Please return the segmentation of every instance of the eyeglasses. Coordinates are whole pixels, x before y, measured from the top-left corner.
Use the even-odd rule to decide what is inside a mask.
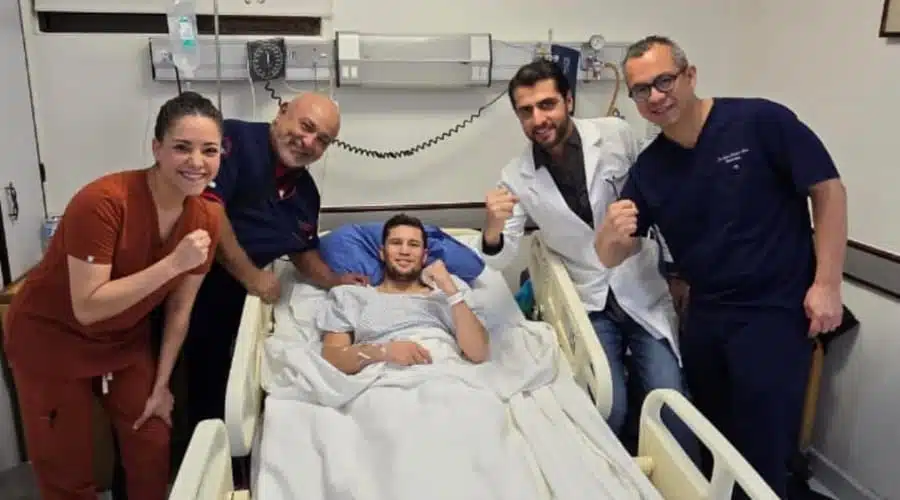
[[[641,102],[646,101],[649,99],[654,88],[659,92],[664,93],[668,93],[672,91],[679,76],[686,70],[684,68],[675,73],[665,73],[658,75],[651,83],[646,83],[636,84],[629,89],[629,97],[636,101]]]

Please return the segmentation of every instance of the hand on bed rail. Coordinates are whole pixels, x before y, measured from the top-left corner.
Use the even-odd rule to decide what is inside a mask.
[[[272,304],[278,301],[281,295],[281,284],[274,272],[266,269],[261,269],[245,284],[248,294],[259,297],[265,304]]]

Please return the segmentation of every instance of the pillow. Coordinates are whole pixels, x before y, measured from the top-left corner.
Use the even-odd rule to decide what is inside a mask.
[[[373,285],[381,282],[383,278],[382,265],[379,253],[382,243],[383,222],[359,224],[348,224],[331,231],[320,239],[319,250],[324,261],[337,274],[359,273],[367,276]],[[436,226],[426,225],[428,254],[426,265],[437,259],[441,259],[451,274],[455,275],[471,286],[484,269],[485,265],[480,256],[473,250],[444,232]]]

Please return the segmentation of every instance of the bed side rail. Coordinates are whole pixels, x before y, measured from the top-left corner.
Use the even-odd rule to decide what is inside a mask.
[[[557,333],[559,345],[571,368],[576,382],[590,394],[600,414],[605,418],[609,416],[612,405],[612,395],[611,374],[608,362],[573,283],[561,259],[546,246],[539,231],[535,231],[532,237],[528,267],[533,286],[540,319],[551,324]]]
[[[199,423],[194,432],[168,498],[170,500],[222,499],[228,498],[234,489],[228,435],[223,421],[210,419]]]
[[[638,455],[653,458],[651,480],[667,500],[684,499],[702,499],[717,500],[730,498],[735,484],[739,484],[752,500],[778,500],[778,496],[734,447],[682,394],[670,389],[657,389],[648,394],[642,407]],[[668,406],[690,429],[710,451],[714,460],[712,478],[707,481],[662,422],[661,411],[664,405]]]
[[[261,353],[262,343],[274,328],[273,310],[271,305],[264,304],[258,297],[247,295],[245,301],[229,374],[226,392],[225,411],[225,422],[231,449],[232,456],[238,457],[250,454],[261,411],[262,393],[260,375]]]

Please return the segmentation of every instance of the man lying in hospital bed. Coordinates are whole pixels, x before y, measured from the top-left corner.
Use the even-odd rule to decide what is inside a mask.
[[[413,498],[482,499],[578,499],[608,498],[725,499],[736,478],[756,500],[776,498],[736,451],[682,398],[662,390],[652,394],[644,405],[639,462],[629,457],[603,420],[602,408],[610,396],[601,352],[583,347],[591,332],[562,331],[560,318],[571,314],[578,301],[565,300],[574,293],[559,262],[535,240],[530,271],[540,292],[537,300],[550,324],[524,320],[500,272],[485,267],[473,250],[481,239],[478,231],[448,230],[455,238],[432,226],[427,228],[429,254],[442,256],[462,297],[456,295],[439,266],[428,272],[441,290],[392,296],[372,288],[337,288],[330,294],[299,282],[273,309],[248,296],[229,384],[228,437],[222,422],[206,421],[198,427],[169,499],[176,500],[219,498],[232,493],[228,452],[241,457],[252,447],[255,464],[253,498],[269,500],[292,499],[404,500]],[[354,270],[369,274],[375,284],[387,268],[365,269],[366,256],[381,246],[381,227],[346,226],[324,237],[323,257],[335,268],[335,254],[361,261]],[[665,430],[658,414],[662,403],[670,404],[713,452],[717,465],[711,482],[706,482]],[[345,372],[360,367],[353,376],[342,372],[333,354],[347,347],[326,338],[325,356],[317,319],[329,330],[353,334],[350,345],[375,344],[364,356],[390,358],[395,362],[346,361]],[[477,319],[471,338],[478,340],[479,321],[487,332],[487,362],[479,363],[478,341],[466,347],[452,311],[464,303]],[[385,302],[418,304],[420,320],[413,325],[405,314],[389,313]],[[408,250],[395,260],[401,274],[414,271],[412,253]],[[422,347],[402,353],[384,341],[408,339]],[[588,372],[597,374],[591,385],[594,404],[577,384]],[[260,383],[266,391],[265,409],[257,425]],[[361,241],[368,239],[368,248],[360,253]]]
[[[402,216],[393,218],[386,224],[383,253],[385,278],[377,287],[341,286],[332,289],[325,309],[318,315],[317,328],[324,333],[322,356],[341,371],[352,376],[373,363],[385,363],[400,366],[430,364],[433,360],[431,353],[422,342],[436,343],[432,350],[453,360],[464,358],[475,363],[484,362],[488,355],[488,338],[487,331],[466,300],[468,287],[450,274],[441,260],[436,260],[423,269],[426,257],[424,228],[416,220]]]
[[[479,317],[488,315],[469,294],[469,286],[451,276],[439,259],[425,268],[425,229],[417,219],[398,215],[384,225],[384,280],[376,287],[342,286],[332,289],[317,319],[317,330],[324,332],[321,355],[309,344],[270,342],[267,361],[277,379],[267,401],[257,497],[265,499],[486,499],[525,500],[547,498],[546,487],[560,500],[579,500],[587,497],[625,499],[662,499],[647,478],[624,452],[584,394],[573,385],[554,387],[556,356],[553,333],[541,324],[495,320],[490,335]],[[507,404],[519,433],[508,429]],[[273,424],[281,429],[275,437],[266,436]],[[595,431],[586,436],[579,428]]]

